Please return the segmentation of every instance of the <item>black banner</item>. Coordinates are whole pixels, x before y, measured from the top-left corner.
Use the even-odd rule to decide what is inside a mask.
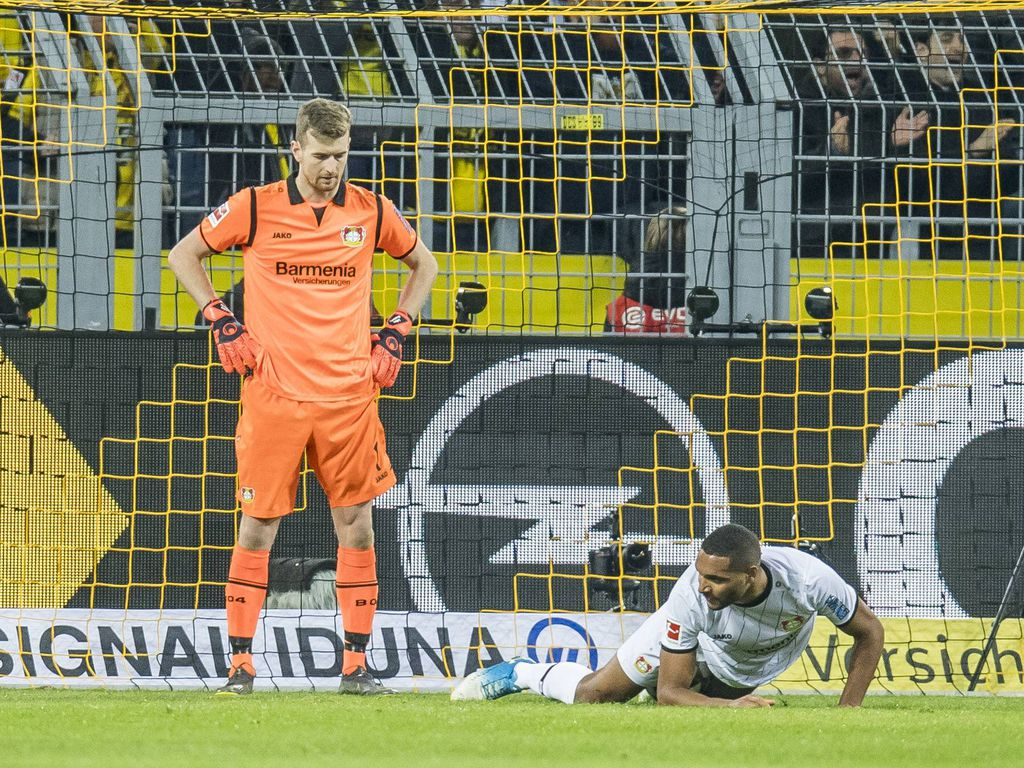
[[[731,518],[774,540],[822,539],[821,555],[887,614],[927,616],[993,615],[1023,540],[1024,350],[949,345],[808,340],[750,341],[618,338],[576,339],[468,336],[457,338],[453,364],[405,366],[394,394],[380,405],[399,486],[380,500],[375,516],[382,607],[393,610],[580,609],[612,606],[580,579],[588,554],[617,535],[652,542],[663,591],[685,566],[709,524]],[[213,608],[221,605],[235,526],[233,434],[237,411],[238,379],[208,366],[210,350],[206,334],[83,334],[8,332],[0,334],[2,351],[94,470],[103,469],[104,486],[132,520],[68,605],[98,608]],[[285,519],[272,556],[331,558],[336,548],[325,498],[310,473],[303,488],[305,508]],[[423,336],[420,356],[443,360],[450,339]],[[650,582],[635,591],[636,607],[648,609],[656,602]],[[32,423],[7,426],[31,437]]]

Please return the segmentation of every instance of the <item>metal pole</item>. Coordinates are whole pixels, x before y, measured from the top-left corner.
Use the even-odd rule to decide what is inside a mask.
[[[1000,625],[1005,616],[1011,595],[1014,590],[1024,568],[1024,547],[1023,545],[1001,601],[977,666],[968,686],[968,692],[973,692],[979,680],[987,659],[996,641],[996,636]]]

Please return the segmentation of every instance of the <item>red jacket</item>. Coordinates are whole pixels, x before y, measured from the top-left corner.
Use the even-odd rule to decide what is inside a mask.
[[[609,332],[632,334],[642,333],[670,335],[688,335],[687,324],[687,312],[685,307],[676,307],[665,309],[650,306],[620,295],[611,303],[607,304],[605,330]]]

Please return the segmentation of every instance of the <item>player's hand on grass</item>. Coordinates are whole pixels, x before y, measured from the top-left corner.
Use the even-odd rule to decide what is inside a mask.
[[[202,310],[203,317],[211,323],[211,330],[217,350],[218,357],[225,371],[229,373],[246,373],[247,369],[251,371],[256,369],[258,356],[262,349],[259,343],[248,332],[223,301],[218,298],[210,301]]]
[[[397,379],[401,364],[405,339],[412,329],[412,321],[410,316],[405,310],[397,309],[388,318],[383,328],[377,333],[372,334],[371,361],[373,379],[377,386],[383,388],[392,386]]]
[[[775,705],[774,700],[755,695],[747,695],[730,702],[729,706],[735,708],[769,708]]]

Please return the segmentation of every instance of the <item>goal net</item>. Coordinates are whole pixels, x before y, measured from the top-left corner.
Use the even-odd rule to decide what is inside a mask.
[[[399,484],[378,500],[375,519],[381,599],[368,662],[398,687],[436,689],[482,665],[516,654],[601,664],[663,599],[714,526],[740,521],[772,546],[802,546],[833,566],[887,623],[879,691],[961,693],[970,686],[997,611],[1009,608],[976,684],[987,692],[1020,693],[1024,685],[1020,590],[1003,596],[1024,541],[1019,464],[1024,451],[1024,368],[1021,259],[1024,50],[1021,9],[1010,3],[834,7],[617,2],[535,6],[452,0],[392,4],[273,0],[213,8],[80,2],[0,3],[0,165],[3,263],[0,317],[0,684],[212,687],[227,673],[223,590],[238,522],[233,444],[240,384],[220,369],[195,305],[166,266],[166,252],[235,189],[278,181],[295,170],[290,150],[297,107],[315,95],[344,101],[354,114],[348,179],[391,198],[439,260],[441,272],[396,386],[380,402]],[[340,668],[330,509],[306,465],[298,496],[272,552],[270,595],[255,647],[262,686],[330,687]],[[840,691],[849,639],[822,622],[806,655],[776,686],[785,691]],[[229,251],[208,260],[214,287],[244,319],[242,255]],[[395,306],[405,270],[377,253],[372,300],[381,314]]]

